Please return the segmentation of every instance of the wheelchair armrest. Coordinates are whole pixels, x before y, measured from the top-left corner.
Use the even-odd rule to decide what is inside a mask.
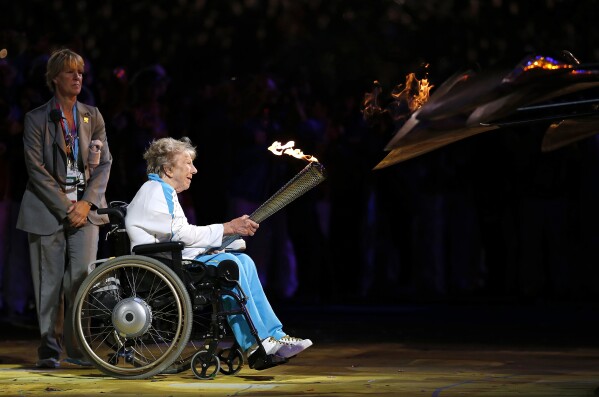
[[[223,279],[227,281],[239,281],[239,270],[238,266],[234,261],[230,260],[222,260],[217,266],[217,273],[218,277]]]
[[[179,241],[174,241],[170,242],[155,243],[147,244],[143,244],[137,245],[132,248],[133,253],[141,255],[146,254],[152,254],[164,252],[173,252],[171,253],[180,252],[183,250],[185,246],[183,242]]]

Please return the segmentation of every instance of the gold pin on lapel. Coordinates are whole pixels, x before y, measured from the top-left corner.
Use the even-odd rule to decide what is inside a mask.
[[[84,124],[85,123],[89,123],[89,118],[87,117],[83,117]]]

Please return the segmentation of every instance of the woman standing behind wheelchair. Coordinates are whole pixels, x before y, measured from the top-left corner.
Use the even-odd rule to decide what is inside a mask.
[[[246,308],[257,331],[266,353],[285,358],[293,357],[313,344],[310,340],[297,338],[286,335],[265,294],[259,278],[255,264],[249,256],[243,253],[213,252],[213,248],[221,246],[224,236],[230,235],[253,236],[260,226],[246,215],[241,216],[223,224],[200,226],[189,224],[176,194],[187,190],[190,186],[193,175],[198,172],[192,161],[196,158],[196,150],[187,137],[180,140],[170,138],[162,138],[152,142],[144,154],[144,158],[147,164],[148,181],[143,184],[127,208],[126,229],[131,241],[131,247],[141,244],[174,241],[181,241],[186,245],[182,253],[184,259],[195,259],[214,266],[225,260],[233,260],[239,268],[239,282],[247,298]],[[239,346],[249,354],[255,349],[255,339],[251,333],[249,325],[242,314],[230,316],[228,320]],[[237,250],[245,248],[245,240],[239,239],[227,247]]]

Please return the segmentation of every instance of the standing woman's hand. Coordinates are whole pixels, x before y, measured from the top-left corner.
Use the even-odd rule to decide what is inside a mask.
[[[89,212],[91,208],[91,203],[84,201],[77,201],[67,209],[67,216],[70,226],[77,228],[84,226],[87,222],[87,217]]]

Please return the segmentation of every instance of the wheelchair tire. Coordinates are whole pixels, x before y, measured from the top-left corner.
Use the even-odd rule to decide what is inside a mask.
[[[220,361],[220,372],[225,375],[234,375],[240,372],[244,364],[244,359],[243,354],[240,349],[232,347],[221,350],[218,354],[218,357]]]
[[[210,379],[214,379],[221,368],[219,359],[216,355],[212,354],[205,350],[201,350],[196,353],[193,357],[191,361],[191,367],[192,371],[197,378],[203,380]]]
[[[109,260],[100,265],[86,277],[78,291],[72,319],[77,340],[85,355],[105,374],[122,379],[144,379],[165,371],[179,356],[186,345],[191,334],[193,313],[189,293],[180,278],[167,266],[155,259],[137,255],[126,255]]]

